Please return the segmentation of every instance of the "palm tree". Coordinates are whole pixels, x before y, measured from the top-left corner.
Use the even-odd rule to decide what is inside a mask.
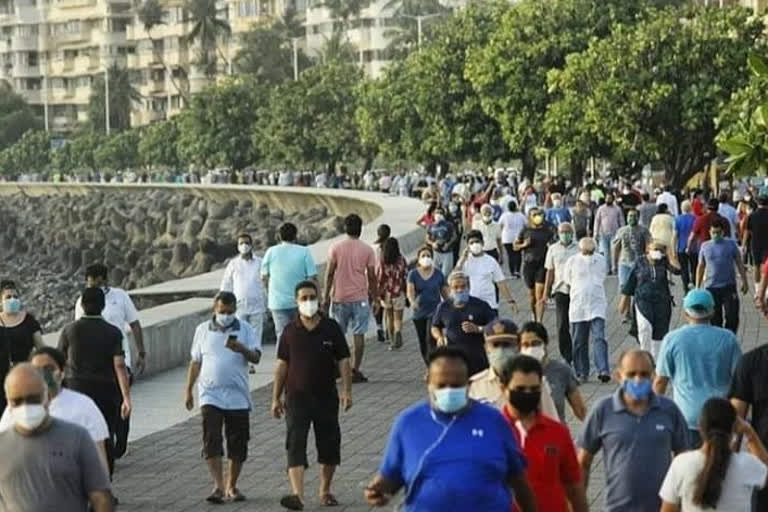
[[[158,0],[145,0],[138,9],[137,14],[139,20],[142,24],[146,34],[152,44],[154,54],[165,70],[177,92],[183,97],[185,104],[188,103],[189,98],[185,91],[180,87],[175,78],[172,71],[166,64],[163,51],[155,51],[155,41],[151,33],[152,29],[159,25],[165,23],[162,19],[163,10]],[[180,68],[185,74],[187,72],[182,68]]]
[[[119,131],[130,128],[130,116],[133,104],[141,101],[143,97],[131,83],[129,70],[121,67],[114,63],[108,68],[109,86],[109,108],[110,130]],[[105,130],[105,89],[104,78],[101,74],[92,84],[89,106],[89,121],[93,129],[100,132]]]
[[[356,50],[355,46],[347,39],[343,32],[338,31],[334,31],[330,38],[326,38],[326,42],[319,55],[322,63],[327,63],[332,61],[349,62],[355,60]]]
[[[185,39],[189,42],[199,41],[201,49],[199,55],[198,65],[203,69],[206,76],[211,77],[216,74],[216,54],[217,50],[225,64],[229,63],[218,46],[218,38],[228,38],[232,31],[228,22],[220,18],[216,4],[216,0],[186,0],[185,5],[192,27]]]
[[[418,46],[418,23],[417,18],[451,13],[451,9],[442,5],[438,0],[391,0],[384,6],[385,10],[391,9],[397,24],[395,28],[386,31],[384,35],[390,39],[387,49],[394,58],[403,58]],[[426,18],[422,22],[422,44],[430,39],[432,32]]]
[[[319,6],[329,9],[332,18],[342,20],[344,26],[346,26],[351,18],[358,18],[362,10],[369,6],[371,0],[324,0]]]

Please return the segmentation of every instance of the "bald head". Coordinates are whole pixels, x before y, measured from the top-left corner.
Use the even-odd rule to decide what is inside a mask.
[[[36,367],[29,363],[22,363],[15,366],[6,377],[4,385],[8,404],[12,406],[18,405],[22,403],[35,403],[44,404],[47,400],[47,387],[41,372]]]
[[[618,360],[617,369],[618,373],[625,378],[633,378],[639,376],[650,378],[654,371],[654,363],[652,355],[648,351],[639,349],[632,349],[621,354]]]

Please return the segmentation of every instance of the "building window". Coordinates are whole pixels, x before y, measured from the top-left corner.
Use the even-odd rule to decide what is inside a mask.
[[[27,78],[26,80],[25,89],[30,90],[40,90],[41,88],[41,79],[39,78]]]

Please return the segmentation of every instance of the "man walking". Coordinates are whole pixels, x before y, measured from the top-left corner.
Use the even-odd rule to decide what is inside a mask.
[[[457,229],[453,222],[446,217],[445,207],[438,206],[435,211],[435,222],[427,228],[426,243],[433,249],[434,255],[434,266],[438,269],[446,276],[453,270],[454,261],[453,254],[453,245],[458,242]]]
[[[461,270],[467,277],[469,281],[469,291],[471,295],[486,302],[497,314],[499,306],[497,296],[496,287],[511,307],[515,308],[515,302],[504,281],[505,277],[500,265],[496,259],[483,250],[483,236],[480,231],[472,230],[467,235],[468,245],[456,266],[457,270]]]
[[[574,241],[574,231],[572,226],[568,221],[558,225],[558,234],[559,242],[549,246],[545,261],[546,274],[544,295],[541,300],[545,301],[548,297],[553,296],[556,308],[556,324],[560,354],[566,363],[571,364],[573,360],[572,353],[572,342],[570,334],[570,322],[568,314],[570,303],[569,287],[564,281],[564,268],[570,257],[579,253],[578,245]]]
[[[621,385],[613,395],[603,398],[592,408],[577,442],[579,461],[587,480],[595,456],[602,449],[606,486],[604,492],[604,512],[658,512],[662,506],[658,493],[674,454],[680,453],[688,449],[687,427],[685,419],[674,403],[662,395],[654,394],[652,388],[653,366],[652,357],[647,352],[635,349],[620,355],[617,364],[617,379]]]
[[[325,280],[323,305],[340,327],[345,335],[351,330],[353,338],[352,369],[352,383],[358,383],[369,381],[360,370],[364,353],[364,340],[372,310],[379,308],[376,272],[376,257],[372,247],[360,240],[362,229],[362,220],[357,214],[350,214],[345,219],[344,223],[347,239],[335,243],[330,247]]]
[[[191,359],[187,376],[185,404],[188,411],[194,408],[193,390],[197,382],[203,429],[203,455],[214,483],[214,490],[206,499],[209,503],[220,504],[226,499],[235,502],[245,501],[245,496],[237,489],[237,481],[247,454],[249,435],[249,413],[252,407],[247,371],[248,363],[258,364],[261,357],[261,342],[250,325],[236,317],[237,298],[231,292],[221,291],[214,298],[213,317],[196,327],[191,350]],[[229,466],[227,481],[225,486],[222,466],[223,446],[222,429],[225,433]]]
[[[113,439],[117,428],[119,418],[125,419],[129,417],[132,409],[130,394],[129,378],[123,350],[123,333],[101,316],[105,306],[105,298],[102,288],[92,287],[83,290],[80,301],[84,314],[81,318],[65,326],[60,335],[58,349],[67,355],[66,378],[68,386],[75,391],[85,394],[93,400],[103,415],[108,427],[110,435],[106,442],[106,452],[110,475],[114,472],[115,448]]]
[[[711,293],[707,290],[695,289],[686,295],[683,305],[687,325],[672,331],[665,336],[657,363],[654,390],[658,395],[663,395],[670,381],[673,386],[675,402],[682,412],[687,422],[692,447],[698,447],[701,443],[701,437],[698,430],[700,410],[707,399],[714,397],[726,397],[735,369],[741,357],[741,350],[735,335],[731,331],[709,324],[714,313],[715,303]]]
[[[598,208],[595,214],[594,227],[593,231],[595,240],[599,243],[601,251],[605,259],[607,274],[612,275],[614,270],[612,266],[611,249],[611,245],[613,238],[620,227],[624,226],[624,217],[620,208],[614,204],[614,198],[613,194],[607,194],[605,198],[605,203]]]
[[[310,248],[296,244],[297,229],[294,224],[288,222],[281,225],[278,231],[280,243],[268,249],[264,255],[261,267],[261,273],[264,286],[268,293],[268,304],[274,323],[277,344],[285,327],[295,318],[297,313],[297,307],[295,299],[295,286],[300,282],[307,280],[316,280],[317,276],[316,266]]]
[[[401,488],[405,488],[404,508],[405,512],[428,511],[509,511],[515,501],[522,512],[536,511],[535,500],[526,476],[525,461],[519,446],[501,415],[492,408],[469,399],[467,395],[468,363],[464,351],[451,347],[440,347],[430,354],[427,379],[428,398],[403,411],[394,422],[378,473],[364,491],[368,505],[384,507]]]
[[[726,219],[718,218],[710,225],[710,240],[703,243],[700,249],[696,278],[697,287],[704,287],[711,293],[714,300],[714,313],[712,317],[712,324],[716,326],[724,326],[737,334],[739,322],[739,298],[737,289],[735,268],[738,269],[742,282],[741,293],[747,293],[749,287],[746,269],[739,248],[734,240],[724,237],[728,226]]]
[[[570,301],[568,314],[571,325],[571,333],[573,341],[573,362],[576,375],[583,382],[587,382],[589,375],[589,348],[588,344],[590,333],[592,337],[594,362],[598,372],[598,378],[603,384],[610,381],[607,343],[605,337],[605,322],[607,306],[605,287],[606,268],[602,256],[595,254],[596,246],[594,239],[585,236],[578,243],[580,253],[571,257],[565,265],[563,281],[569,287]]]
[[[748,240],[749,241],[754,263],[754,277],[756,285],[761,281],[760,270],[768,257],[768,196],[760,196],[758,199],[758,208],[753,211],[747,219],[746,228],[743,233],[741,243],[744,251],[746,252]]]
[[[678,260],[681,268],[681,278],[684,290],[684,294],[690,292],[691,284],[695,284],[695,274],[698,261],[693,261],[688,251],[688,243],[696,218],[691,212],[692,209],[690,200],[686,200],[681,204],[682,214],[675,218],[675,225]]]
[[[104,264],[98,263],[86,267],[86,288],[101,288],[104,294],[104,306],[101,317],[121,331],[123,353],[130,386],[133,381],[133,370],[134,366],[140,374],[145,370],[146,352],[143,337],[143,332],[135,305],[126,291],[120,288],[109,286],[107,278],[108,269]],[[114,443],[114,456],[117,460],[126,453],[130,426],[130,416],[123,418],[118,414],[114,428],[115,439]],[[129,339],[126,335],[126,325],[130,328],[137,350],[137,357],[134,363]],[[81,298],[78,298],[75,308],[75,321],[85,315],[81,302]]]
[[[651,240],[650,231],[644,226],[639,224],[639,212],[634,209],[629,209],[626,216],[627,224],[618,230],[613,240],[612,249],[612,257],[618,269],[618,281],[619,291],[624,287],[637,261],[644,257],[647,245]],[[657,207],[652,203],[654,210]]]
[[[253,253],[253,244],[251,236],[245,232],[237,237],[237,249],[240,256],[230,259],[225,269],[220,287],[221,291],[233,293],[237,300],[236,309],[237,318],[242,322],[248,323],[253,330],[254,336],[261,347],[265,309],[264,290],[261,275],[261,259]]]
[[[319,309],[319,296],[317,285],[312,281],[303,281],[296,286],[295,293],[299,316],[286,327],[280,341],[274,379],[271,410],[274,417],[280,419],[284,414],[287,428],[286,446],[288,463],[288,473],[293,494],[281,498],[281,505],[291,510],[303,510],[305,501],[304,492],[304,474],[308,465],[306,449],[309,430],[313,426],[318,455],[318,462],[321,466],[320,497],[321,504],[325,506],[337,506],[338,502],[330,490],[336,467],[341,463],[341,432],[338,418],[340,405],[346,411],[352,407],[350,353],[344,335],[337,322],[324,316]],[[340,396],[336,384],[337,374],[342,378],[342,390]]]
[[[95,445],[84,427],[53,418],[48,412],[48,399],[45,381],[38,370],[28,363],[21,363],[11,370],[4,384],[14,428],[0,433],[0,502],[6,511],[61,511],[84,512],[90,507],[95,512],[111,512],[113,508],[109,479]]]

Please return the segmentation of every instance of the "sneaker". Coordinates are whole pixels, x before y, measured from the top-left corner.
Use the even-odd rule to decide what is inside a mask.
[[[364,383],[368,382],[368,378],[364,376],[364,374],[358,370],[353,369],[352,372],[352,383]]]
[[[379,329],[381,328],[377,329],[377,341],[382,343],[385,342],[385,335],[383,329]]]
[[[599,381],[604,384],[608,383],[611,379],[610,375],[604,374],[600,374],[598,377]]]

